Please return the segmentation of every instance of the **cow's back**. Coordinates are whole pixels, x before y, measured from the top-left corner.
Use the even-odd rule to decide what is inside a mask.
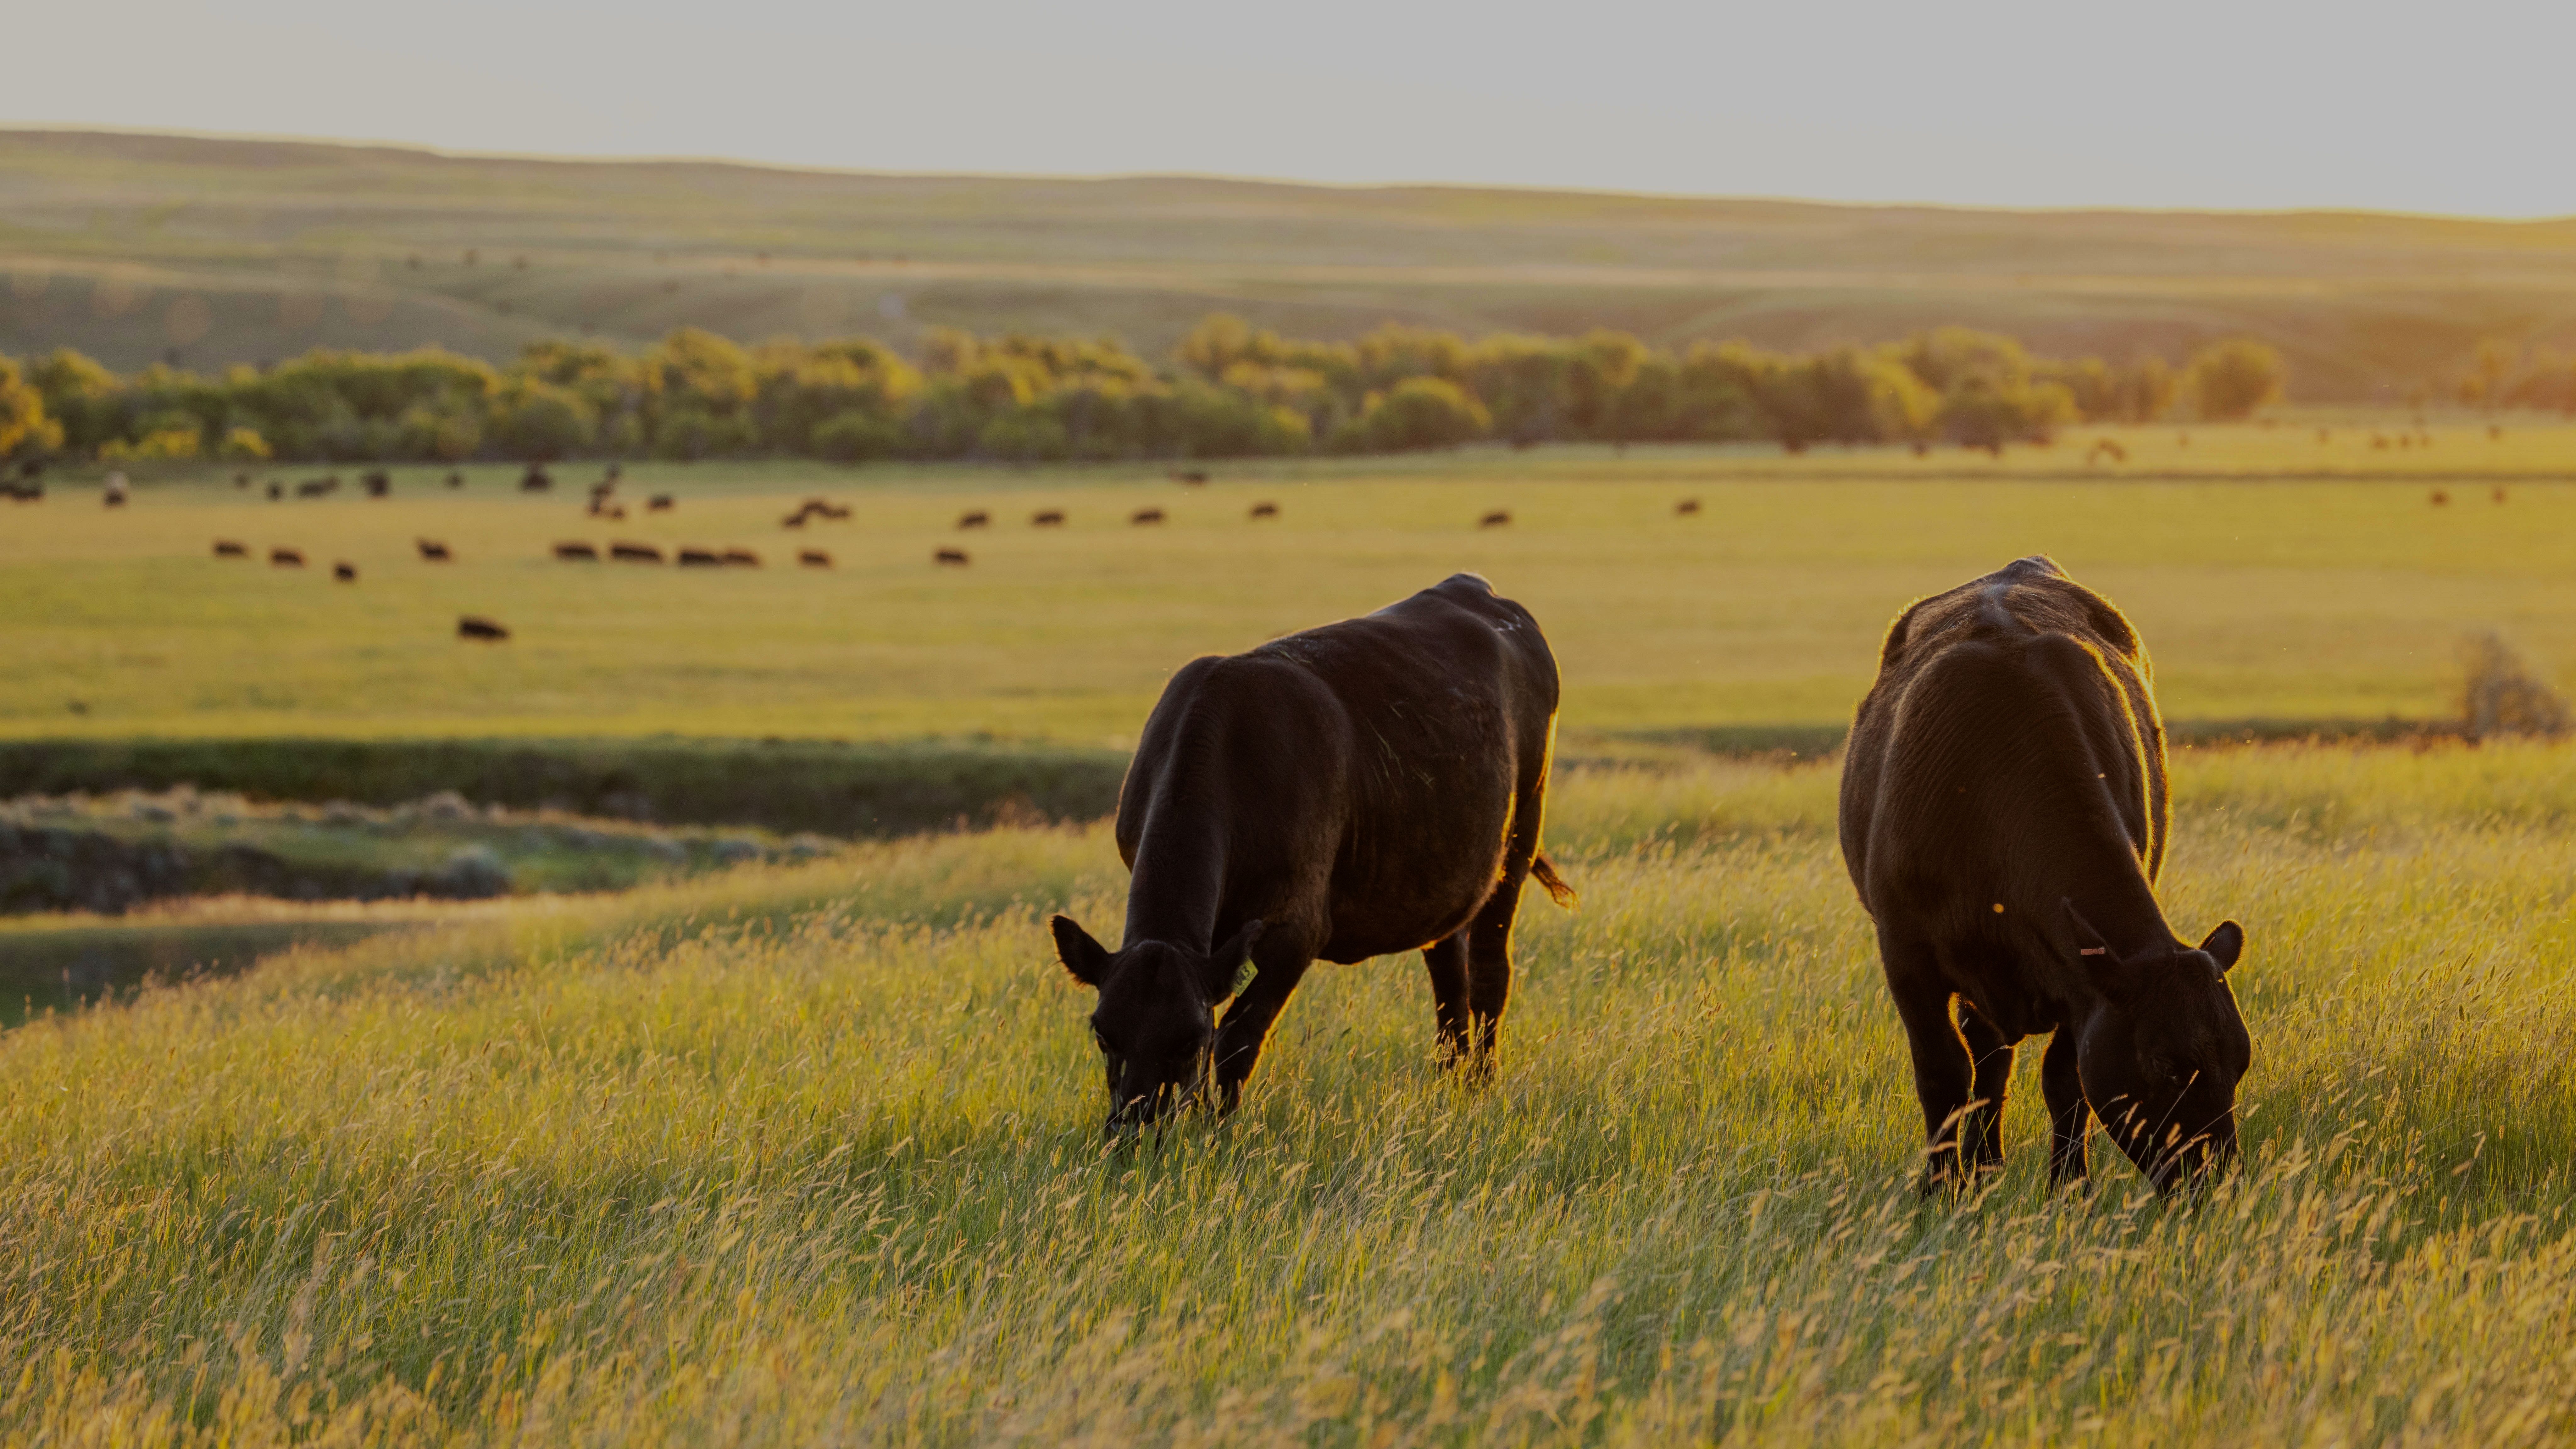
[[[1847,748],[1839,824],[1846,862],[1865,905],[1885,924],[1890,912],[1929,908],[1982,910],[2018,893],[2017,909],[2045,909],[2062,872],[2100,866],[2106,849],[2129,855],[2151,883],[2160,869],[2169,819],[2163,733],[2152,698],[2150,665],[2135,631],[2109,602],[2070,580],[2046,558],[2031,558],[1910,607],[1889,631],[1877,680],[1860,705]]]
[[[1220,919],[1297,908],[1281,895],[1329,899],[1326,959],[1349,960],[1417,947],[1463,922],[1495,880],[1517,800],[1536,790],[1547,769],[1559,682],[1554,661],[1532,616],[1473,575],[1461,575],[1367,616],[1287,635],[1241,655],[1200,659],[1177,673],[1149,720],[1120,800],[1119,845],[1133,866],[1148,830],[1218,829],[1224,837],[1204,843],[1227,861],[1225,894],[1241,905]]]

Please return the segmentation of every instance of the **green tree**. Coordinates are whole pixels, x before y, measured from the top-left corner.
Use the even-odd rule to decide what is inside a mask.
[[[49,451],[62,443],[62,429],[47,416],[43,393],[23,375],[16,361],[0,356],[0,459],[22,451]]]

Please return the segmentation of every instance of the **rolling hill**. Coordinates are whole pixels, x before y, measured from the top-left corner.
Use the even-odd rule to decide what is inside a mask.
[[[745,339],[866,333],[904,344],[929,326],[1115,335],[1154,356],[1213,309],[1307,336],[1350,336],[1391,321],[1477,332],[1623,328],[1659,345],[1728,337],[1799,349],[1957,323],[2016,333],[2042,352],[2176,355],[2219,335],[2256,334],[2288,354],[2302,400],[2386,403],[2461,366],[2482,338],[2576,344],[2576,221],[2506,222],[2379,214],[1970,210],[1421,186],[1350,188],[1187,177],[1032,178],[824,173],[705,161],[613,162],[454,155],[393,147],[54,130],[0,132],[0,354],[78,347],[121,369],[161,360],[197,367],[280,358],[320,346],[396,349],[432,344],[497,359],[534,337],[574,335],[630,346],[687,324]]]

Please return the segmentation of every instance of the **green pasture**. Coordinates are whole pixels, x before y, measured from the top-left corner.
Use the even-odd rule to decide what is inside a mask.
[[[20,1027],[0,1055],[0,1437],[16,1443],[462,1443],[2244,1445],[2563,1443],[2576,1429],[2576,907],[2576,754],[2553,746],[2416,751],[2273,748],[2183,755],[2167,905],[2186,936],[2233,915],[2252,942],[2234,978],[2255,1037],[2242,1172],[2198,1206],[2159,1202],[2097,1137],[2091,1195],[2048,1197],[2027,1053],[2001,1182],[1979,1199],[1922,1201],[1910,1189],[1917,1125],[1901,1040],[1832,837],[1832,766],[1577,770],[1559,782],[1549,839],[1585,899],[1570,916],[1529,898],[1500,1074],[1479,1091],[1435,1071],[1423,969],[1410,957],[1318,971],[1291,1005],[1236,1118],[1188,1118],[1139,1151],[1104,1150],[1085,995],[1050,960],[1042,917],[1059,906],[1114,930],[1123,878],[1100,826],[922,837],[608,898],[519,902]]]
[[[476,467],[461,493],[437,486],[442,469],[400,468],[392,499],[362,498],[352,466],[337,497],[276,503],[229,485],[227,467],[142,477],[130,507],[102,509],[90,479],[57,477],[45,502],[0,506],[0,736],[773,736],[870,740],[981,735],[1091,747],[1129,743],[1171,668],[1376,606],[1467,568],[1534,609],[1563,663],[1569,737],[1714,725],[1838,723],[1867,682],[1885,623],[1909,599],[2041,551],[2129,611],[2151,644],[2164,706],[2175,719],[2379,719],[2446,715],[2459,635],[2492,627],[2554,676],[2576,650],[2576,428],[2437,429],[2429,446],[2372,448],[2366,423],[2119,432],[2127,462],[2091,461],[2093,431],[1996,459],[1960,452],[1553,448],[1410,458],[1219,465],[1205,488],[1176,485],[1158,468],[1047,469],[638,464],[622,489],[626,522],[586,518],[581,501],[598,465],[562,464],[551,495],[516,493],[514,468]],[[759,569],[556,563],[548,547],[566,539],[751,547]],[[783,530],[780,515],[815,493],[847,503],[850,521]],[[495,647],[453,637],[466,612],[500,619],[515,637]],[[422,563],[414,538],[446,541],[455,563]],[[301,548],[303,570],[269,568],[271,546]],[[251,562],[214,559],[217,537],[248,543]],[[798,547],[829,549],[833,569],[796,568]],[[940,546],[968,549],[971,567],[934,567]],[[291,484],[330,469],[257,468]],[[1040,508],[1068,514],[1061,530],[1030,526]],[[954,527],[970,508],[993,514],[982,531]],[[1127,523],[1146,506],[1169,515],[1159,528]],[[642,511],[653,492],[677,495],[673,512]],[[342,558],[361,570],[354,586],[329,578]],[[1276,522],[1246,518],[1261,499],[1281,506]]]

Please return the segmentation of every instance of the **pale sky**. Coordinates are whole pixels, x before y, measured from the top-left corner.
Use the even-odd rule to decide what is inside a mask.
[[[875,5],[782,0],[604,5],[544,0],[223,0],[93,0],[16,7],[0,121],[406,142],[459,150],[598,156],[698,156],[875,170],[1079,174],[1185,172],[1346,182],[1429,181],[1954,204],[2263,208],[2328,206],[2505,216],[2576,215],[2576,167],[2568,157],[2576,4],[2199,1],[1967,0],[1722,3],[1322,0],[1260,7],[1178,0]]]

